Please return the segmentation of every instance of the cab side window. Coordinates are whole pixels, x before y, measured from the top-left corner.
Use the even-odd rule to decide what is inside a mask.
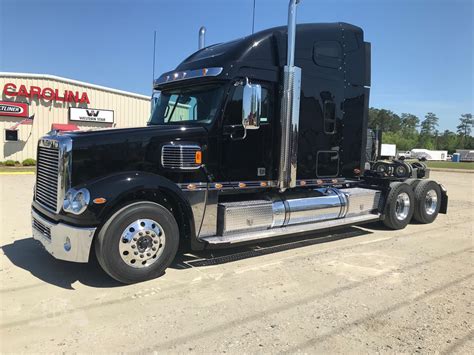
[[[243,90],[243,86],[240,85],[235,87],[231,98],[228,102],[226,106],[224,118],[224,125],[238,125],[242,124],[242,110]]]
[[[262,94],[261,98],[262,102],[261,111],[261,121],[260,119],[261,124],[265,124],[270,123],[269,120],[271,104],[271,98],[268,89],[262,86]]]

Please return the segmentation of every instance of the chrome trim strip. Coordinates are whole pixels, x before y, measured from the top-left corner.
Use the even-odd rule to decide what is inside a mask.
[[[260,181],[249,181],[227,182],[214,182],[210,183],[200,182],[177,183],[177,186],[181,189],[186,191],[191,190],[209,189],[210,190],[236,190],[245,189],[268,188],[273,188],[278,187],[278,181],[274,180],[264,180]],[[315,187],[341,185],[355,181],[348,181],[343,178],[326,178],[322,179],[296,180],[296,186],[301,187]]]
[[[182,81],[192,79],[203,77],[214,77],[220,75],[224,69],[221,67],[211,67],[209,68],[203,68],[184,71],[173,71],[167,72],[163,74],[158,78],[154,80],[154,88],[157,89],[157,86],[167,83],[174,82]]]

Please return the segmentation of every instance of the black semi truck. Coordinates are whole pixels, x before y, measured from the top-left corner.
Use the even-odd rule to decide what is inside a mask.
[[[344,23],[296,25],[296,10],[299,0],[290,0],[288,26],[268,29],[235,41],[204,47],[187,58],[174,70],[164,74],[154,81],[154,107],[147,127],[67,133],[45,136],[38,143],[36,184],[32,208],[33,236],[57,259],[86,263],[94,251],[100,264],[109,275],[123,283],[133,283],[160,276],[174,259],[179,243],[188,243],[193,250],[224,247],[381,220],[390,229],[402,229],[413,219],[421,223],[431,223],[439,213],[447,213],[447,194],[443,186],[426,178],[430,173],[422,164],[408,164],[402,161],[378,162],[367,161],[367,124],[370,78],[370,44],[364,41],[363,31],[359,27]]]

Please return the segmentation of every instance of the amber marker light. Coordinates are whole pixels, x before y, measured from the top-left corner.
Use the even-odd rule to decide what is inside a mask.
[[[195,190],[197,186],[194,184],[189,184],[188,186],[187,184],[187,189],[190,190]]]
[[[239,188],[245,188],[246,186],[246,184],[242,182],[241,182],[238,184]]]
[[[266,187],[268,185],[266,181],[265,183],[264,181],[260,183],[261,188],[262,187]]]
[[[196,151],[195,156],[195,163],[198,164],[202,164],[202,152],[200,151]]]
[[[216,183],[215,186],[215,188],[220,189],[224,186],[220,183]]]
[[[93,201],[94,204],[102,204],[106,203],[107,200],[105,198],[99,197],[101,198],[95,198]]]

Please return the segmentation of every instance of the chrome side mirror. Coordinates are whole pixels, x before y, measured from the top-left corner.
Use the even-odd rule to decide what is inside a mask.
[[[247,78],[245,85],[243,89],[242,112],[242,124],[245,130],[252,130],[259,129],[260,125],[261,111],[261,94],[262,90],[260,84],[251,84]]]

